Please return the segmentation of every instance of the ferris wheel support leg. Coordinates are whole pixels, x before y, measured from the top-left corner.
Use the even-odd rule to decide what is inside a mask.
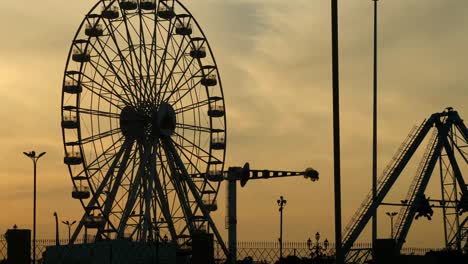
[[[191,179],[186,169],[175,148],[170,138],[164,138],[164,143],[169,149],[172,154],[172,156],[177,164],[182,173],[183,178],[187,183],[190,190],[196,201],[200,205],[200,209],[212,230],[217,240],[224,252],[226,256],[229,256],[229,252],[217,228],[208,212],[204,206],[201,198],[197,190],[197,188]]]
[[[181,185],[182,181],[181,177],[180,172],[177,171],[176,160],[167,143],[162,145],[167,156],[169,167],[171,172],[174,177],[171,177],[171,181],[176,190],[178,196],[181,203],[181,207],[183,211],[189,230],[191,234],[194,232],[195,228],[193,221],[193,213],[191,210],[190,205],[187,198],[187,193]],[[170,138],[168,141],[170,142]]]
[[[144,241],[148,240],[152,240],[153,236],[151,226],[151,206],[152,198],[151,200],[152,189],[152,185],[150,179],[154,178],[153,171],[150,167],[151,167],[151,156],[152,150],[150,144],[146,144],[142,147],[144,147],[144,170],[145,172],[142,179],[143,181],[144,200],[145,204],[142,234],[141,239]]]
[[[124,143],[122,145],[116,155],[114,160],[113,160],[111,165],[101,183],[94,193],[92,198],[89,203],[87,207],[91,207],[95,205],[97,202],[99,197],[102,193],[103,190],[113,173],[113,171],[121,157],[124,151],[127,147],[129,143],[129,139],[125,139]],[[69,244],[73,244],[76,240],[80,232],[83,227],[85,218],[89,215],[90,211],[86,209],[86,210],[83,216],[73,234],[69,242]]]
[[[169,204],[167,200],[163,194],[164,194],[163,188],[161,183],[157,174],[156,165],[156,159],[158,154],[156,153],[157,149],[157,144],[153,144],[155,145],[153,148],[154,152],[151,156],[156,158],[151,160],[151,170],[155,172],[154,173],[155,177],[154,176],[153,180],[155,184],[156,191],[159,195],[154,196],[157,201],[159,201],[159,205],[168,225],[169,231],[171,235],[171,240],[176,243],[177,235],[173,222],[168,220],[172,218],[171,217],[171,216],[169,208]]]
[[[113,184],[111,192],[107,195],[104,208],[103,215],[110,226],[111,224],[113,229],[117,232],[117,228],[114,226],[112,224],[109,220],[109,215],[112,209],[113,202],[115,201],[115,198],[118,190],[121,184],[121,181],[124,173],[127,167],[132,148],[133,144],[133,139],[126,148],[125,152],[119,165],[119,168]],[[103,232],[103,228],[100,228],[99,232]]]
[[[140,188],[142,175],[144,170],[143,164],[139,165],[137,174],[134,180],[133,184],[130,188],[131,190],[126,204],[123,213],[123,215],[120,221],[118,231],[119,229],[118,237],[120,238],[124,238],[125,230],[126,225],[129,217],[135,204],[138,192]],[[142,152],[140,147],[139,152],[140,150],[140,156]]]

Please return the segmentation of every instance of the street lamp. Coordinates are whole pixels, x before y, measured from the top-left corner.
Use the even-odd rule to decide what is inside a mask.
[[[46,152],[43,152],[36,156],[36,152],[35,151],[32,151],[28,152],[23,152],[23,154],[30,158],[33,162],[34,170],[34,177],[33,190],[34,188],[33,195],[33,263],[37,262],[36,261],[36,180],[37,162],[42,156],[46,154]]]
[[[320,235],[318,231],[315,235],[315,239],[316,241],[315,246],[312,245],[312,241],[309,237],[307,241],[307,246],[310,252],[310,254],[311,260],[315,255],[315,258],[319,258],[323,256],[325,251],[328,249],[329,243],[328,239],[325,239],[324,244],[325,245],[321,246],[319,241],[320,239]]]
[[[280,217],[280,236],[279,240],[280,248],[280,262],[283,257],[283,238],[282,234],[283,226],[283,209],[285,206],[287,202],[283,197],[284,196],[280,196],[280,199],[277,200],[277,203],[279,207]]]
[[[387,214],[390,218],[391,222],[391,237],[393,240],[393,219],[397,214],[397,212],[386,212],[386,216]]]
[[[58,246],[60,245],[59,240],[59,235],[58,220],[58,216],[56,212],[53,213],[55,220],[55,225],[56,241],[56,245]]]
[[[70,242],[71,238],[71,227],[77,222],[75,221],[71,222],[71,224],[68,220],[66,221],[62,221],[62,223],[66,225],[68,228],[68,239]]]

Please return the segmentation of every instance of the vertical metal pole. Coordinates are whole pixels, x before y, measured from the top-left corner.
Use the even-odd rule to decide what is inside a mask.
[[[395,237],[394,236],[393,233],[394,235],[393,228],[393,215],[390,216],[391,224],[391,238]]]
[[[58,216],[56,212],[54,212],[55,224],[56,240],[56,245],[58,246],[60,245],[59,238],[59,231]]]
[[[280,262],[283,257],[283,226],[283,208],[281,205],[280,210],[280,236],[279,240],[280,244]]]
[[[228,175],[228,190],[227,194],[228,198],[228,235],[229,259],[231,264],[237,263],[237,196],[236,198],[237,184],[236,179],[234,179],[234,175]]]
[[[35,159],[33,159],[34,167],[34,181],[33,202],[34,203],[33,206],[33,263],[35,264],[36,262],[36,170],[37,160]]]
[[[372,192],[373,200],[375,200],[377,193],[377,4],[378,0],[374,0],[374,51],[373,74],[373,132],[372,171]],[[372,243],[373,249],[375,246],[375,242],[377,238],[377,207],[373,213],[372,220]]]
[[[344,258],[342,250],[341,209],[341,184],[340,161],[340,137],[339,114],[339,64],[338,41],[338,0],[331,0],[331,6],[332,46],[332,78],[333,86],[332,84],[333,92],[333,127],[334,149],[334,194],[335,216],[335,247],[337,264],[344,264]]]

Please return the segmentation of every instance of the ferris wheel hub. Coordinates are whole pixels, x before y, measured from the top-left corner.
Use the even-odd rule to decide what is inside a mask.
[[[169,137],[174,133],[176,126],[176,114],[173,108],[170,104],[163,102],[157,108],[153,107],[141,107],[137,108],[133,106],[127,106],[120,112],[120,127],[124,136],[141,140],[146,139],[156,139],[163,136]]]

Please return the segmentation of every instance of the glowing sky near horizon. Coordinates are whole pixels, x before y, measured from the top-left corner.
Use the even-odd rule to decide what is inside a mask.
[[[296,170],[313,167],[320,172],[320,181],[313,183],[297,178],[250,182],[242,189],[238,189],[238,207],[239,240],[262,240],[277,241],[279,218],[276,200],[282,194],[288,201],[285,211],[284,241],[305,241],[319,231],[332,242],[334,237],[333,214],[333,177],[331,89],[330,9],[328,0],[299,0],[295,1],[263,0],[182,0],[202,26],[213,49],[222,77],[226,103],[229,144],[227,148],[227,166],[239,166],[249,161],[252,168]],[[2,124],[0,134],[0,221],[0,234],[15,224],[29,229],[32,225],[32,163],[21,153],[32,149],[48,152],[39,164],[38,183],[38,237],[52,238],[54,234],[53,212],[57,211],[61,220],[81,218],[83,211],[79,202],[71,198],[72,184],[64,164],[60,122],[61,83],[68,51],[78,25],[96,0],[76,1],[44,0],[40,1],[0,1],[0,117]],[[383,170],[411,128],[433,113],[441,111],[448,106],[454,107],[462,117],[468,115],[468,50],[468,2],[455,0],[380,0],[379,8],[379,173]],[[340,3],[340,39],[343,229],[371,187],[372,53],[372,1],[347,0]],[[442,247],[441,211],[435,210],[434,221],[417,220],[407,239],[409,246]],[[389,196],[395,201],[403,199],[411,180],[412,172],[404,175]],[[225,234],[224,225],[225,193],[222,187],[214,219]],[[379,211],[379,237],[389,236],[389,221],[384,211],[396,209],[381,207]],[[433,198],[440,197],[439,180],[435,174],[427,194]],[[61,233],[66,235],[66,228],[62,224]],[[367,232],[362,240],[369,241]],[[410,170],[418,165],[413,162]]]

